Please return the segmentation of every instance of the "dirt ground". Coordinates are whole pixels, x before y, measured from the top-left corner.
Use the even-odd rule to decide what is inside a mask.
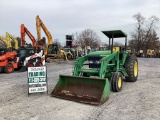
[[[15,72],[11,74],[7,74],[1,73],[0,76],[0,120],[160,120],[160,58],[138,58],[139,66],[139,74],[138,81],[133,83],[125,82],[123,84],[123,88],[121,92],[116,93],[112,92],[108,101],[101,105],[97,106],[70,101],[49,96],[50,94],[56,84],[58,80],[59,74],[71,75],[72,71],[72,66],[73,62],[50,63],[46,63],[48,75],[48,95],[45,93],[41,93],[31,94],[28,98],[27,72],[21,72],[23,73]]]

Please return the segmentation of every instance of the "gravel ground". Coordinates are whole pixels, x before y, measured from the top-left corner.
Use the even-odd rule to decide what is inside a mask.
[[[111,92],[109,100],[102,105],[97,106],[70,101],[49,96],[57,82],[59,74],[71,75],[72,69],[72,62],[50,63],[46,63],[48,75],[48,91],[49,89],[48,95],[45,93],[41,93],[31,94],[28,98],[27,76],[27,72],[21,72],[23,73],[15,72],[11,74],[7,74],[1,73],[0,76],[0,89],[1,87],[0,94],[0,120],[160,120],[160,59],[156,58],[138,58],[139,66],[139,74],[138,81],[133,83],[124,82],[122,91],[117,93]]]

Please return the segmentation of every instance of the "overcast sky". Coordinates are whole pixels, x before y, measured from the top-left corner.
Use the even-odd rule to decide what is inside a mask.
[[[77,32],[79,33],[85,29],[89,28],[94,30],[100,37],[102,42],[107,42],[109,39],[100,32],[104,30],[109,30],[120,29],[127,33],[130,38],[130,33],[134,31],[136,22],[133,18],[133,15],[139,12],[145,17],[147,18],[154,15],[160,18],[160,0],[0,0],[0,35],[5,37],[5,32],[8,32],[16,37],[20,36],[20,25],[25,24],[29,31],[33,34],[35,38],[37,38],[36,29],[36,15],[39,15],[41,19],[51,33],[53,39],[59,39],[62,44],[66,43],[65,42],[65,34],[74,34]],[[160,28],[157,31],[159,37],[160,35]],[[26,37],[28,43],[31,41]],[[44,32],[41,36],[45,36]],[[160,27],[160,22],[157,26]]]

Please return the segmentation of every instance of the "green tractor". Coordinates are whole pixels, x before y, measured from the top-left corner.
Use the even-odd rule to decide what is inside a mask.
[[[102,31],[109,39],[109,50],[103,51],[90,52],[88,55],[76,59],[76,63],[75,63],[72,76],[61,75],[59,76],[59,80],[53,91],[51,92],[51,96],[62,98],[79,102],[88,103],[97,105],[102,104],[106,101],[108,100],[110,94],[110,90],[117,92],[121,91],[123,82],[123,78],[124,79],[129,82],[133,82],[137,81],[138,73],[138,62],[136,56],[132,54],[130,50],[127,50],[127,34],[126,34],[120,30],[114,30],[112,31]],[[122,49],[122,47],[113,46],[113,39],[116,38],[122,38],[120,37],[125,37],[125,45]]]

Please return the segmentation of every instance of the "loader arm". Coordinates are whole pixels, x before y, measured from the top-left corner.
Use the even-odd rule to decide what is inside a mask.
[[[12,36],[12,35],[7,32],[6,33],[6,37],[7,41],[11,41],[9,40],[12,39],[14,43],[14,47],[17,51],[18,47],[19,49],[18,44],[18,40]]]
[[[106,77],[110,77],[111,76],[110,72],[108,68],[113,66],[117,66],[115,67],[115,71],[119,71],[119,59],[118,61],[119,57],[119,52],[115,52],[113,53],[109,55],[108,55],[101,60],[101,65],[99,75],[100,78],[105,78],[107,73],[108,76]],[[117,59],[117,61],[114,60]],[[111,60],[111,64],[110,62]]]
[[[21,24],[21,34],[22,46],[24,46],[25,40],[25,33],[26,33],[32,42],[32,46],[35,47],[37,47],[37,43],[34,37],[24,25],[25,24]]]
[[[79,73],[81,72],[79,72],[82,67],[84,62],[87,58],[87,56],[82,56],[84,57],[77,58],[76,62],[74,66],[73,72],[73,76],[79,76]]]
[[[12,47],[10,42],[8,38],[8,40],[4,38],[1,36],[0,35],[0,40],[6,44],[7,46],[7,48],[11,48]]]

